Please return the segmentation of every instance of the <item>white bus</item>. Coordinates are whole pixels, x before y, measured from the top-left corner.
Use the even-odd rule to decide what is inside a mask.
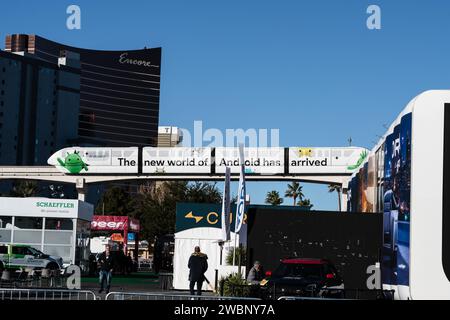
[[[383,212],[383,245],[380,251],[382,281],[384,289],[394,289],[396,299],[450,299],[450,91],[428,91],[414,98],[401,113],[353,176],[348,186],[348,210],[356,212]]]

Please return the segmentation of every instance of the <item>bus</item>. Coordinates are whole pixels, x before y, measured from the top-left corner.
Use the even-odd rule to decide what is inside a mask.
[[[381,278],[384,289],[395,290],[395,298],[404,300],[411,299],[450,299],[450,90],[435,90],[425,92],[414,98],[399,115],[352,176],[347,187],[347,212],[383,212],[383,224],[382,247],[380,251]]]

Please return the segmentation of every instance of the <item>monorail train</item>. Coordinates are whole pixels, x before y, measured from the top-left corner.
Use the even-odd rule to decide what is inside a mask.
[[[394,289],[396,299],[450,299],[450,91],[426,91],[412,100],[392,124],[384,136],[372,150],[366,160],[354,174],[348,186],[348,197],[347,210],[357,212],[383,212],[383,244],[380,255],[382,284],[385,289]]]
[[[162,175],[166,174],[177,175],[224,175],[226,167],[230,167],[232,175],[239,175],[239,149],[231,147],[205,147],[199,148],[177,147],[165,148],[145,147],[141,148],[135,147],[122,148],[118,147],[70,147],[58,151],[48,159],[48,164],[55,166],[63,173],[70,174],[93,175],[97,174],[148,175]],[[244,149],[245,157],[245,167],[247,175],[277,175],[281,176],[294,175],[350,175],[364,160],[368,153],[366,149],[356,147],[332,148],[293,147],[289,148],[273,147],[253,147]]]

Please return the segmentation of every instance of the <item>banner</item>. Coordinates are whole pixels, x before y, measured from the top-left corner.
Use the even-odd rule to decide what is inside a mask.
[[[257,174],[272,175],[280,175],[284,174],[284,148],[275,148],[264,147],[260,148],[245,148],[244,152],[245,166],[245,173],[259,175]],[[229,167],[232,174],[238,174],[241,170],[241,151],[239,148],[227,147],[217,147],[215,150],[215,171],[217,174],[221,174],[225,173],[226,168]]]
[[[302,147],[291,147],[289,150],[289,174],[303,174],[307,173],[314,174],[330,174],[351,173],[359,167],[365,160],[368,154],[368,149],[354,147],[342,148],[324,148]]]
[[[239,182],[238,197],[236,213],[236,224],[235,222],[236,233],[240,233],[239,232],[242,226],[245,210],[246,187],[245,184],[245,166],[244,149],[242,145],[239,147],[240,169],[241,167]]]
[[[166,173],[171,174],[181,174],[185,173],[190,174],[210,174],[211,168],[211,148],[190,148],[184,147],[166,148],[143,147],[143,164],[142,173],[158,174],[162,174]]]
[[[221,223],[222,225],[222,241],[229,241],[230,239],[230,216],[231,212],[230,201],[230,168],[226,168],[225,179],[224,190],[223,192],[222,211],[221,215],[222,219]]]
[[[54,153],[48,160],[48,164],[54,166],[60,171],[67,174],[74,174],[79,175],[104,173],[108,174],[123,173],[138,173],[138,147],[132,147],[120,148],[116,147],[112,148],[94,147],[71,147],[69,148],[65,148]]]
[[[120,231],[129,230],[135,232],[140,232],[140,222],[136,219],[130,218],[127,216],[112,216],[94,215],[92,219],[91,226],[91,230],[96,231]]]

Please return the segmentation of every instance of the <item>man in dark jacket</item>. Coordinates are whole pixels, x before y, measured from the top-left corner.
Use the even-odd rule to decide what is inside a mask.
[[[191,295],[195,295],[194,286],[197,285],[197,295],[201,295],[202,286],[205,279],[204,275],[208,268],[207,255],[200,251],[200,247],[196,246],[193,253],[190,258],[188,264],[188,268],[190,269],[189,278],[190,284],[189,286]]]
[[[260,262],[259,261],[255,261],[254,264],[255,265],[251,268],[247,277],[247,281],[249,284],[256,285],[260,283],[264,278],[264,272]]]
[[[104,289],[106,289],[106,293],[109,293],[112,275],[114,263],[114,261],[113,257],[110,252],[109,246],[107,246],[106,245],[105,252],[101,253],[98,259],[99,276],[100,288],[99,293],[103,292]]]

